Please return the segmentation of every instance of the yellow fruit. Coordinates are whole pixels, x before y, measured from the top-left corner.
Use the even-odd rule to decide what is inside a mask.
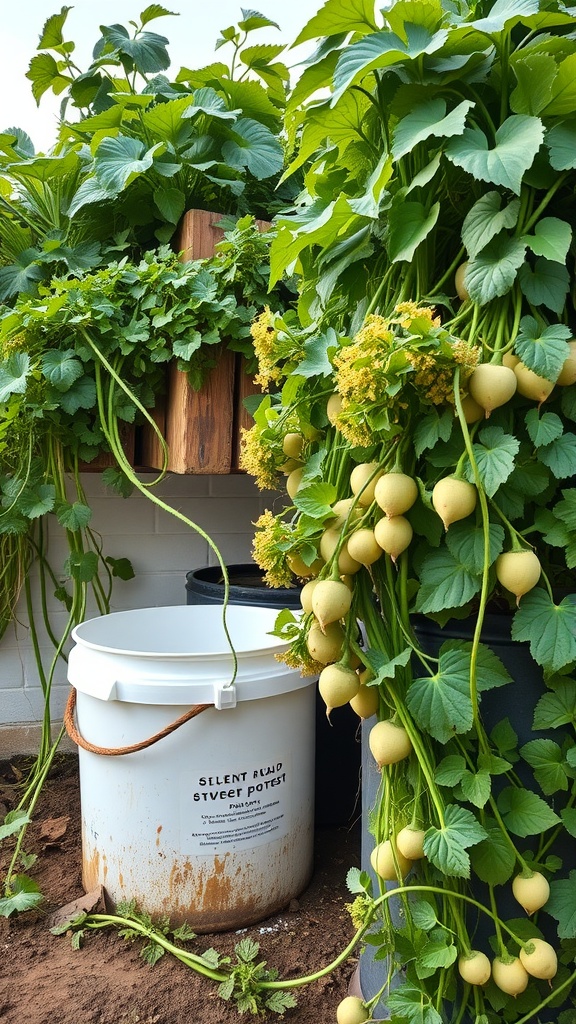
[[[391,517],[402,514],[409,510],[415,502],[418,495],[418,488],[415,480],[406,474],[398,472],[384,473],[377,481],[374,491],[374,495],[377,503],[387,516]]]
[[[466,261],[457,268],[455,275],[455,286],[456,292],[461,301],[465,301],[469,299],[469,293],[465,283],[465,275],[469,265],[468,261]]]
[[[340,541],[340,533],[332,529],[326,529],[322,535],[320,541],[320,553],[325,562],[330,561]],[[345,542],[338,555],[338,570],[341,575],[353,574],[359,571],[361,564],[349,554],[347,545]]]
[[[307,614],[312,613],[312,594],[319,581],[316,579],[310,579],[302,588],[300,594],[300,601],[303,611]]]
[[[306,578],[315,577],[323,566],[323,559],[316,559],[309,567],[298,553],[293,552],[287,555],[287,562],[294,575],[301,578]]]
[[[517,379],[514,370],[506,366],[490,363],[482,363],[475,368],[467,383],[468,392],[472,397],[485,411],[485,416],[488,417],[492,411],[508,402],[515,392],[517,387]]]
[[[348,539],[347,544],[348,551],[351,556],[363,565],[371,565],[381,557],[383,550],[377,542],[373,530],[366,528],[357,529]]]
[[[292,470],[289,474],[286,481],[286,489],[290,498],[294,498],[301,485],[304,468],[303,467],[299,467]]]
[[[343,581],[326,579],[318,582],[312,594],[312,609],[322,629],[328,624],[343,619],[351,607],[352,593]]]
[[[329,422],[335,427],[337,418],[342,408],[342,401],[341,397],[338,393],[334,393],[329,397],[327,404],[327,414]]]
[[[498,957],[492,962],[492,976],[495,983],[500,990],[515,997],[524,991],[528,985],[529,977],[528,973],[521,962],[519,958],[512,958],[508,961]]]
[[[531,915],[544,906],[548,900],[550,895],[550,887],[546,878],[540,872],[536,871],[529,874],[519,874],[513,879],[512,886],[513,895],[516,900],[523,908],[527,914]]]
[[[558,378],[555,384],[562,386],[568,386],[576,383],[576,340],[572,340],[568,342],[570,353],[564,362]]]
[[[506,352],[502,357],[502,365],[503,365],[512,369],[520,362],[519,358],[511,352]]]
[[[463,980],[469,984],[481,986],[485,984],[489,979],[491,975],[491,965],[489,959],[483,952],[476,950],[472,950],[468,955],[460,957],[458,961],[458,971]]]
[[[320,694],[329,711],[333,708],[340,707],[348,703],[357,693],[360,685],[357,673],[353,670],[341,664],[329,664],[320,673],[318,684]]]
[[[432,504],[442,521],[446,530],[454,522],[464,519],[475,510],[477,499],[477,492],[475,487],[468,482],[455,477],[450,476],[443,478],[437,482],[433,489],[432,496]]]
[[[550,381],[543,377],[538,375],[519,361],[513,371],[517,380],[517,390],[522,396],[533,400],[541,404],[545,401],[552,391],[554,387],[554,382]]]
[[[283,439],[283,453],[290,458],[297,459],[301,456],[304,443],[304,439],[301,434],[294,432],[288,432]]]
[[[539,580],[542,571],[540,561],[534,552],[530,550],[505,552],[496,559],[496,574],[500,584],[516,596],[517,604],[521,597],[535,587]]]
[[[335,502],[332,508],[335,518],[330,524],[330,529],[340,531],[347,522],[350,524],[358,520],[363,514],[364,510],[359,507],[354,496],[342,499]]]
[[[412,539],[413,531],[411,524],[404,516],[397,515],[390,518],[385,516],[376,523],[374,529],[374,536],[379,546],[390,555],[394,563],[399,556],[409,545]]]
[[[402,881],[409,872],[412,865],[410,861],[401,854],[397,849],[395,852],[389,839],[375,846],[369,858],[374,871],[379,877],[385,881]]]
[[[371,1015],[360,998],[355,996],[346,996],[338,1005],[336,1012],[336,1018],[337,1024],[363,1024],[370,1019]]]
[[[369,506],[374,500],[375,487],[381,473],[377,462],[357,464],[350,474],[350,485],[352,492],[357,498],[359,504],[365,507]]]
[[[373,717],[378,712],[379,704],[378,686],[369,686],[361,682],[357,693],[350,701],[350,705],[359,718],[366,719]]]
[[[371,752],[380,768],[384,766],[396,763],[409,756],[413,748],[411,741],[406,731],[401,725],[397,725],[390,720],[384,720],[375,724],[369,732],[369,747]]]
[[[531,938],[525,947],[520,950],[519,957],[521,962],[526,970],[531,976],[539,979],[548,980],[556,976],[558,968],[557,954],[551,944],[539,938]]]
[[[462,406],[465,420],[467,424],[472,424],[479,421],[485,417],[485,411],[474,399],[471,395],[466,395],[462,400]]]
[[[307,648],[312,658],[321,664],[326,665],[337,661],[341,658],[344,639],[344,632],[339,623],[330,623],[323,632],[319,624],[314,623],[310,628],[307,638]]]
[[[425,830],[415,828],[411,826],[406,826],[397,833],[396,840],[396,847],[408,860],[417,860],[421,859],[425,856],[424,849],[424,844]]]

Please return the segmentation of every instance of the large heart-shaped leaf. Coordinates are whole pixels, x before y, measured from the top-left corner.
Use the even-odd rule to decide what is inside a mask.
[[[504,231],[498,237],[492,240],[469,264],[466,271],[465,280],[466,286],[473,301],[482,305],[508,292],[512,286],[525,257],[525,246],[520,240],[508,237]]]
[[[327,0],[319,11],[310,19],[297,38],[294,45],[298,45],[308,40],[341,33],[372,31],[376,26],[374,20],[374,6],[372,0],[347,0],[346,5],[339,0]]]
[[[0,402],[6,402],[11,394],[23,394],[26,390],[27,382],[31,367],[30,357],[27,353],[19,352],[15,352],[0,364]]]
[[[462,230],[462,239],[470,257],[475,257],[495,237],[504,229],[512,229],[516,225],[520,209],[520,203],[519,199],[514,199],[502,209],[502,195],[496,191],[490,191],[476,201],[464,219]]]
[[[489,34],[499,33],[526,18],[537,13],[540,7],[539,0],[497,0],[485,17],[475,20],[470,24],[478,31]]]
[[[571,120],[554,125],[546,132],[545,143],[549,150],[550,162],[553,168],[558,171],[568,170],[576,168],[576,121]]]
[[[525,365],[539,375],[551,381],[556,380],[570,351],[567,343],[572,336],[570,328],[563,324],[554,324],[547,326],[537,322],[534,317],[526,316],[520,321],[520,330],[515,343],[515,352]]]
[[[463,132],[468,111],[474,104],[470,101],[463,101],[446,115],[446,104],[444,100],[437,98],[418,105],[414,110],[400,121],[394,132],[392,148],[392,156],[397,160],[409,153],[420,143],[432,136],[439,139],[459,135]]]
[[[433,229],[438,219],[440,212],[440,203],[435,203],[429,211],[421,202],[402,202],[399,206],[400,215],[390,220],[389,231],[388,251],[391,262],[411,261],[416,250]]]
[[[240,118],[234,125],[232,138],[225,142],[222,148],[222,155],[231,167],[238,168],[247,168],[257,179],[264,179],[281,171],[283,164],[283,150],[278,140],[271,131],[259,122],[246,118]]]
[[[488,139],[479,127],[466,128],[461,136],[453,137],[447,145],[445,152],[449,159],[477,179],[506,187],[519,196],[523,176],[531,165],[542,143],[544,136],[544,129],[541,120],[537,117],[522,115],[510,115],[495,133],[495,145],[491,147]]]
[[[523,294],[533,306],[543,306],[558,314],[562,312],[570,284],[570,276],[566,265],[539,257],[532,268],[526,261],[520,268],[518,274],[518,281]]]
[[[159,142],[147,150],[145,144],[140,140],[119,134],[118,136],[104,139],[97,148],[94,161],[94,171],[101,187],[110,192],[120,192],[136,177],[146,171],[152,166],[154,155],[164,147]]]
[[[576,597],[572,595],[566,598],[557,605],[545,590],[538,588],[527,593],[521,600],[519,608],[514,617],[512,628],[512,640],[520,642],[529,641],[532,657],[548,671],[557,672],[576,659]]]
[[[536,223],[533,235],[525,235],[521,237],[525,243],[536,255],[545,257],[549,260],[564,264],[572,239],[572,228],[567,222],[555,217],[546,217]]]
[[[547,118],[553,116],[573,115],[576,105],[576,53],[571,53],[558,66],[557,74],[552,87],[552,101],[542,110],[542,115]]]
[[[141,32],[132,40],[125,27],[117,24],[110,26],[101,26],[103,38],[96,46],[94,52],[95,57],[99,56],[105,45],[112,47],[124,62],[144,75],[169,69],[170,59],[167,51],[168,39],[155,33],[147,32]]]
[[[432,33],[424,27],[415,25],[405,24],[406,41],[393,32],[385,31],[377,32],[363,38],[347,47],[342,51],[335,70],[333,103],[343,94],[343,92],[373,70],[390,67],[407,59],[414,59],[425,53],[432,53],[441,48],[448,38],[448,32],[444,30]]]

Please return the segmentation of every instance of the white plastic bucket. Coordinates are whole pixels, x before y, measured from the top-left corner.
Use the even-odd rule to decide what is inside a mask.
[[[83,883],[87,892],[102,884],[113,902],[132,899],[152,916],[168,915],[174,924],[186,920],[196,932],[229,930],[254,923],[285,907],[309,882],[313,865],[315,699],[314,682],[275,658],[287,645],[270,634],[278,609],[230,605],[226,619],[239,664],[235,686],[229,687],[233,662],[222,624],[222,607],[214,604],[141,609],[110,614],[84,622],[74,629],[67,676],[77,692],[76,714],[79,734],[92,745],[115,748],[134,744],[161,730],[195,704],[216,704],[153,745],[135,753],[111,757],[79,749],[81,795]]]

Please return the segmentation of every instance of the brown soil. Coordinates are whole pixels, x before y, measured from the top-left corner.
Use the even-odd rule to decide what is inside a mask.
[[[221,1000],[215,986],[166,953],[152,968],[140,958],[141,941],[126,942],[112,929],[88,934],[80,950],[73,949],[69,936],[54,936],[49,929],[53,912],[82,896],[79,797],[77,758],[61,754],[46,783],[26,839],[26,852],[39,855],[29,873],[36,879],[45,898],[40,910],[0,919],[0,1019],[6,1024],[223,1024],[254,1019],[247,1015],[239,1019],[235,1006]],[[345,883],[347,868],[360,863],[360,824],[317,828],[315,872],[309,888],[283,912],[241,932],[197,937],[187,947],[199,953],[211,946],[228,955],[241,937],[249,937],[260,943],[260,956],[285,979],[309,973],[331,962],[351,938],[354,930],[344,904],[350,899]],[[296,991],[298,1005],[284,1014],[285,1024],[313,1024],[334,1021],[337,1004],[347,993],[357,963],[353,957],[329,975]],[[14,804],[19,766],[0,762],[0,818]],[[6,850],[0,856],[0,876],[6,865]],[[280,1020],[276,1014],[267,1014],[265,1020]]]

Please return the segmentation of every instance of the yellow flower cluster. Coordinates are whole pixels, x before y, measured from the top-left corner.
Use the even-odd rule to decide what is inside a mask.
[[[412,301],[406,301],[396,305],[394,309],[395,316],[389,322],[396,323],[405,330],[409,331],[412,328],[414,321],[427,322],[430,328],[441,326],[441,321],[440,317],[434,317],[434,310],[430,307],[423,307]]]
[[[275,655],[275,658],[289,667],[299,669],[302,676],[311,676],[318,675],[325,666],[315,661],[309,654],[304,646],[299,644],[291,647],[285,651]]]
[[[287,587],[293,585],[293,576],[287,561],[286,552],[278,546],[290,539],[290,531],[288,526],[276,518],[270,510],[265,510],[254,524],[256,531],[253,541],[252,553],[255,561],[264,572],[264,577],[267,584],[273,587]]]
[[[255,424],[251,429],[241,428],[240,467],[254,477],[257,487],[262,490],[269,489],[277,489],[279,485],[279,476],[277,470],[275,454],[272,448],[262,437],[259,426]]]
[[[273,323],[274,317],[269,307],[265,307],[261,314],[252,322],[251,331],[255,352],[258,362],[258,372],[254,378],[256,383],[265,391],[271,383],[277,383],[281,377],[281,372],[276,364],[278,355],[275,349],[275,344],[278,333]]]
[[[462,340],[458,340],[451,345],[449,356],[443,355],[437,357],[428,353],[411,350],[406,351],[408,358],[415,371],[412,382],[417,389],[424,393],[426,401],[435,405],[454,404],[454,376],[455,364],[461,367],[460,381],[463,386],[477,364],[480,354],[480,349],[469,345]]]
[[[337,371],[336,380],[337,391],[342,395],[344,409],[349,402],[375,402],[386,382],[383,373],[390,354],[390,347],[394,337],[387,320],[378,315],[370,315],[350,345],[345,346],[334,356],[334,363]]]

